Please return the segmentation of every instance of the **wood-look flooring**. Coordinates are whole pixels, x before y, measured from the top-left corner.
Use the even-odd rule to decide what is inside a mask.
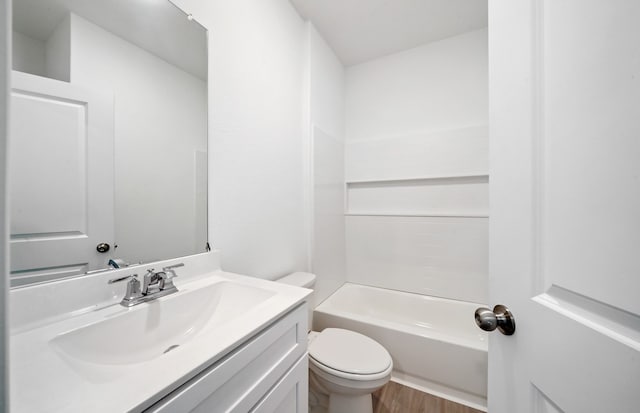
[[[373,393],[373,407],[374,413],[483,413],[478,410],[437,397],[391,381],[386,386]]]

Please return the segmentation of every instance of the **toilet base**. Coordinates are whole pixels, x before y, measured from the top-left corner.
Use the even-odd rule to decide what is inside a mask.
[[[373,411],[371,394],[361,395],[357,396],[353,395],[331,394],[329,398],[329,413],[372,413]]]
[[[380,388],[389,381],[390,375],[380,380],[376,380],[369,382],[350,382],[348,386],[339,378],[326,376],[322,371],[316,370],[315,366],[311,365],[309,372],[309,409],[310,413],[373,413],[372,392]]]

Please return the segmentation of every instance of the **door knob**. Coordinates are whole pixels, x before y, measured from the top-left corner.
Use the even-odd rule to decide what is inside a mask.
[[[107,243],[101,243],[96,246],[96,250],[100,253],[105,253],[109,251],[110,249],[110,245]]]
[[[502,305],[496,305],[492,311],[488,308],[480,307],[475,312],[475,322],[482,330],[489,331],[493,331],[497,328],[503,335],[513,335],[515,331],[515,319],[513,315],[507,307]]]

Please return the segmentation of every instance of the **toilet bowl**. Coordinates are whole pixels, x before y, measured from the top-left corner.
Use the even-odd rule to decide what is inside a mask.
[[[369,337],[349,330],[334,328],[328,328],[320,332],[309,331],[308,344],[310,379],[310,411],[318,411],[317,407],[326,408],[329,413],[372,413],[372,393],[386,384],[390,379],[393,366],[391,356],[383,346]],[[312,289],[315,283],[315,275],[308,273],[294,273],[276,281]],[[310,322],[314,307],[310,304]]]
[[[352,331],[335,328],[328,328],[320,332],[311,332],[309,339],[309,365],[312,385],[317,386],[317,390],[329,395],[328,406],[329,413],[371,413],[373,409],[371,394],[386,384],[390,379],[393,364],[390,355],[384,347],[369,337]]]

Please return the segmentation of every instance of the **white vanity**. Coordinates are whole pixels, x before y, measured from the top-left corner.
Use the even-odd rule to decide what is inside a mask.
[[[216,251],[189,257],[11,290],[12,322],[11,351],[11,404],[13,412],[109,412],[307,412],[307,300],[310,290],[220,271]],[[175,264],[183,261],[185,266],[177,270],[176,293],[128,308],[119,304],[126,290],[124,283],[108,284],[109,279],[144,272],[149,268]]]

